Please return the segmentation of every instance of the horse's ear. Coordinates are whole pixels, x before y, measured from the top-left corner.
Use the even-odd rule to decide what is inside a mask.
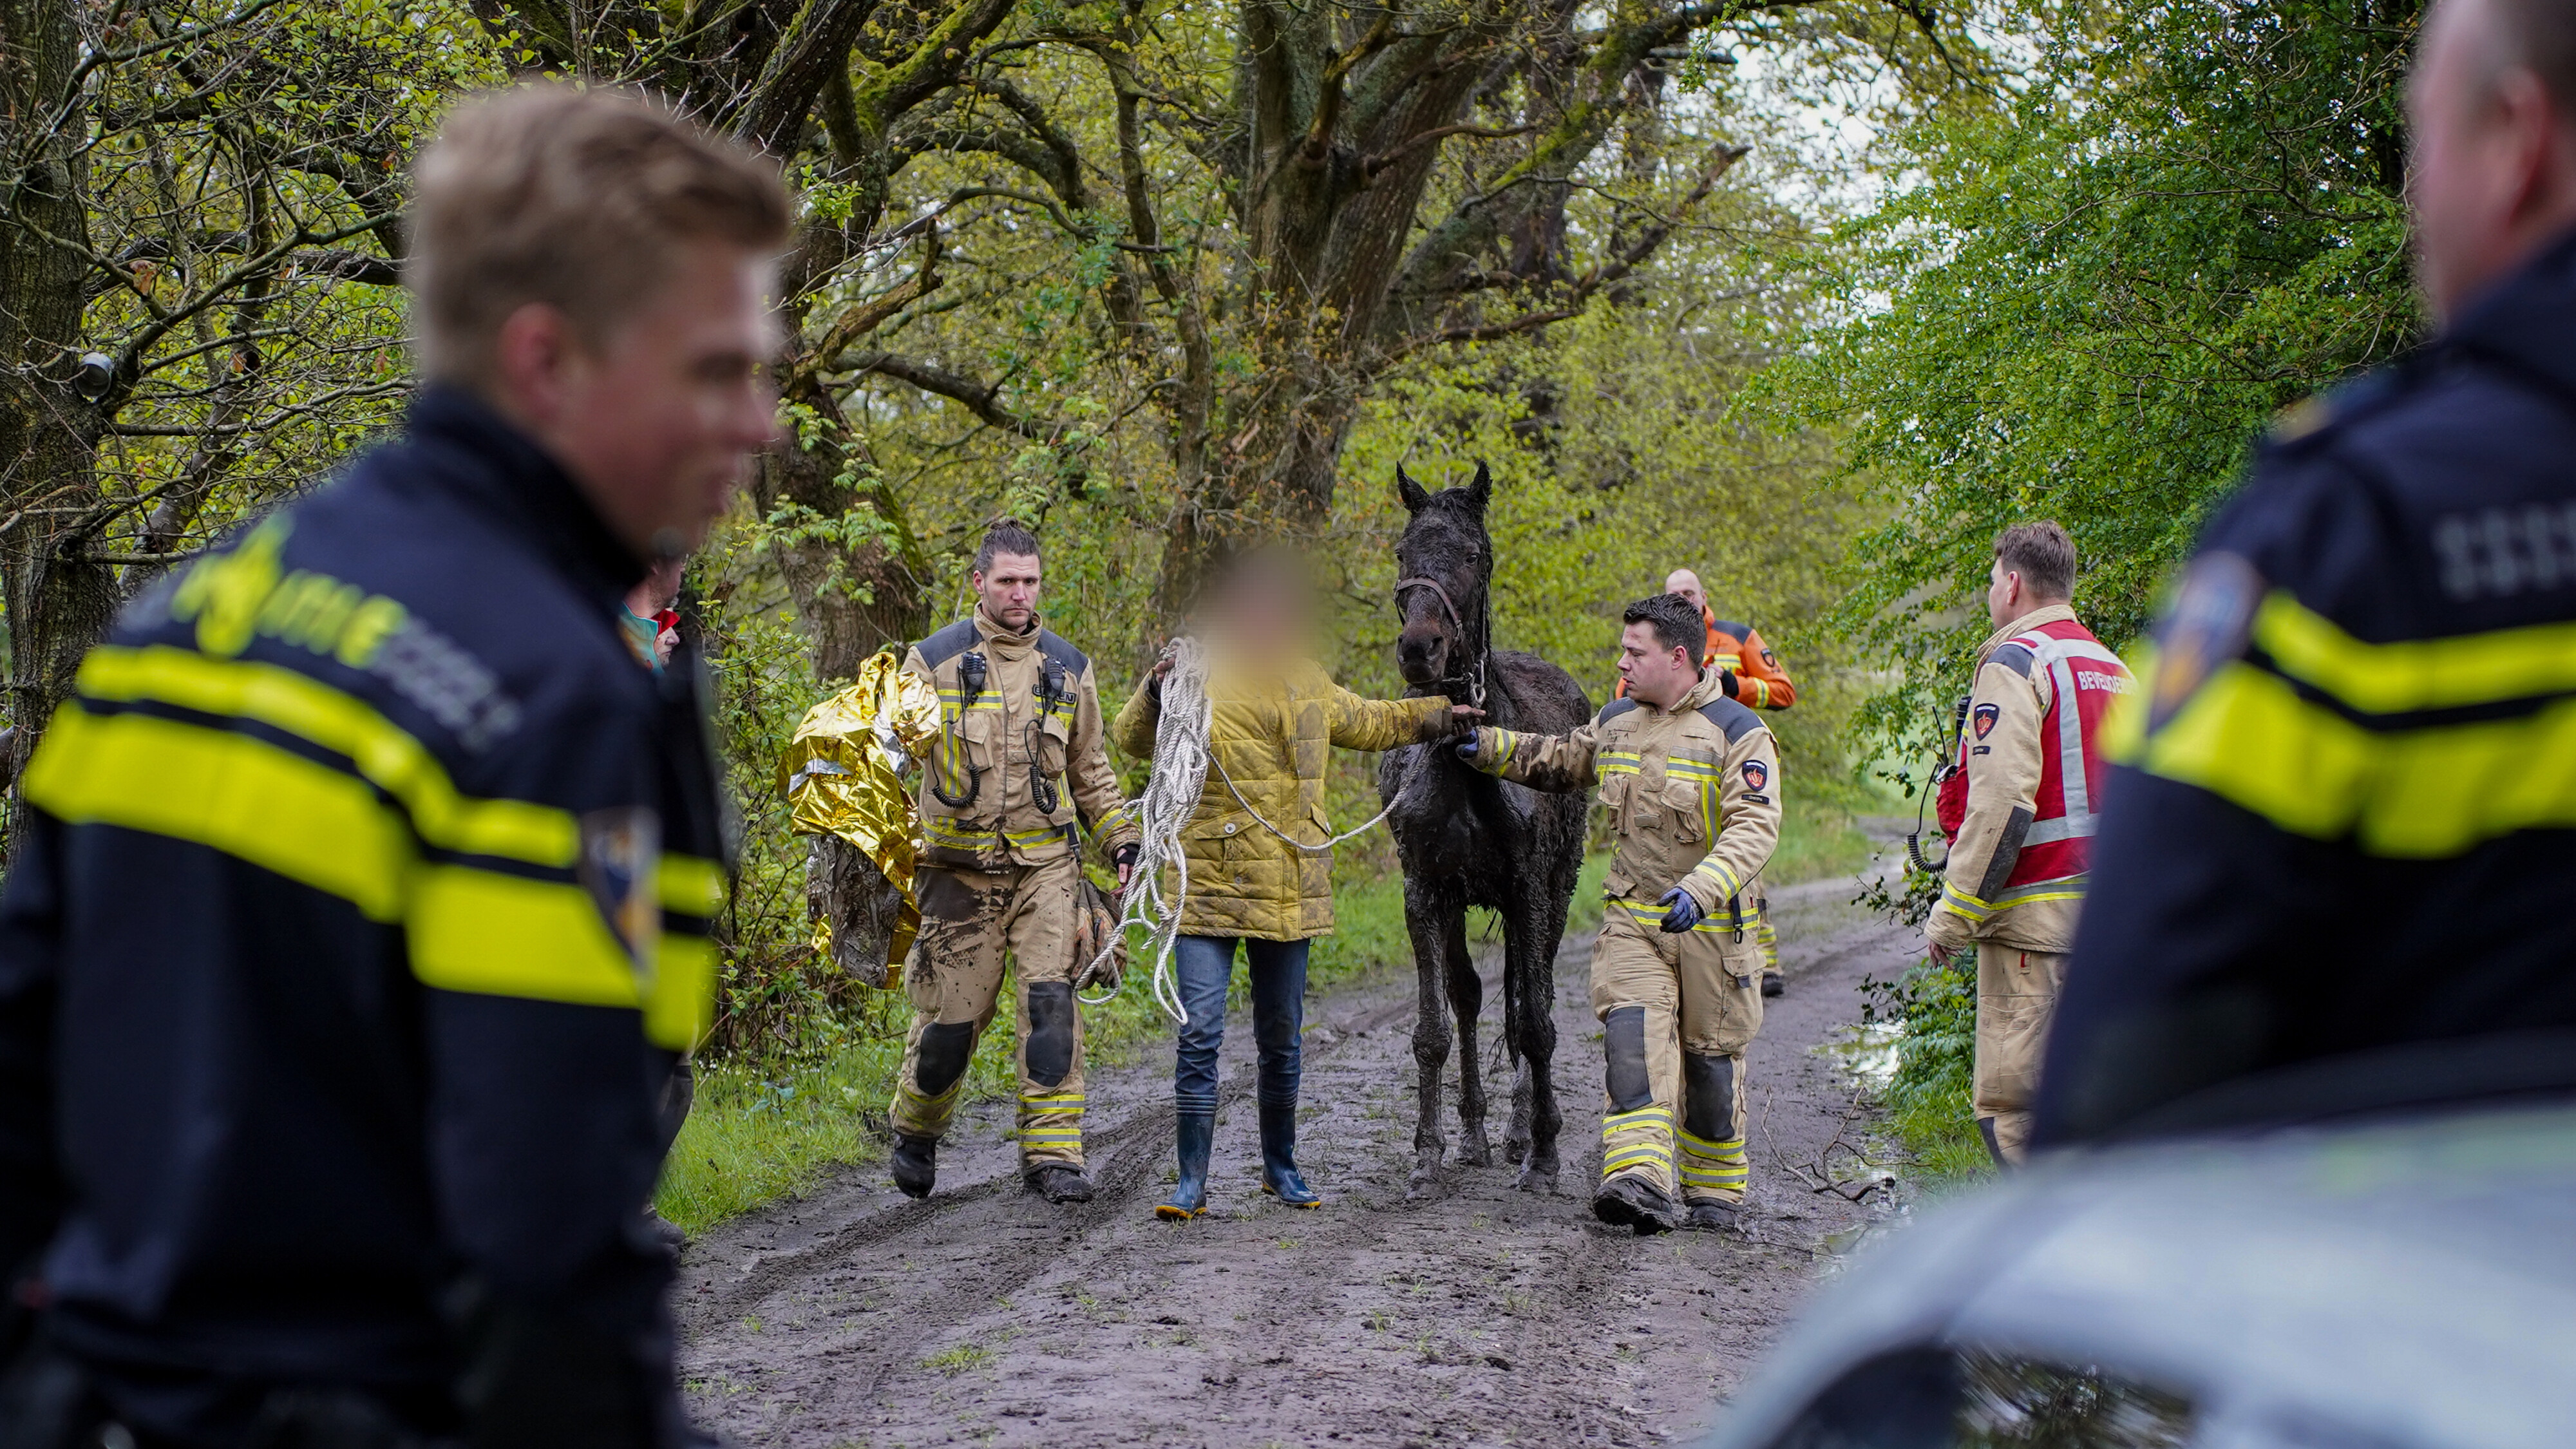
[[[1487,465],[1480,459],[1475,473],[1468,487],[1468,500],[1481,517],[1491,497],[1492,481]]]
[[[1406,473],[1400,463],[1396,471],[1399,496],[1410,513],[1418,513],[1430,503],[1430,495]]]

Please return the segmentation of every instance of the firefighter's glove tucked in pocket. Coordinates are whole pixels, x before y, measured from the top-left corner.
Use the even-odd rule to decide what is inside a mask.
[[[1087,877],[1079,881],[1076,894],[1075,957],[1079,969],[1075,982],[1077,991],[1116,991],[1122,983],[1128,951],[1114,900],[1099,890]]]

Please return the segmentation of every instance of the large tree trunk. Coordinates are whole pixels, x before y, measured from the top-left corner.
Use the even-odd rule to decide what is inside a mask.
[[[828,682],[852,679],[860,663],[887,643],[916,639],[927,631],[930,568],[906,527],[898,501],[871,476],[840,480],[860,460],[836,404],[818,389],[810,403],[828,419],[821,434],[801,448],[793,438],[761,459],[754,494],[766,514],[788,525],[774,556],[809,629],[817,677]],[[863,509],[874,514],[873,536],[852,538],[851,520],[864,517]]]
[[[0,538],[0,583],[9,619],[9,722],[18,726],[1,764],[13,780],[52,711],[66,693],[80,658],[111,621],[120,596],[111,569],[87,559],[95,517],[77,511],[98,501],[93,453],[102,414],[71,385],[81,348],[84,265],[72,249],[49,237],[84,245],[87,235],[76,143],[82,126],[77,114],[50,128],[66,93],[78,45],[74,6],[65,0],[0,0],[0,116],[8,117],[0,190],[15,188],[11,216],[0,222],[0,499],[11,515]]]

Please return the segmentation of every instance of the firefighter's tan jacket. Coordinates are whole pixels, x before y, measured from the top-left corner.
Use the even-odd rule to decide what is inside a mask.
[[[1322,846],[1334,835],[1325,813],[1324,785],[1332,747],[1377,752],[1448,735],[1452,702],[1440,695],[1371,701],[1338,686],[1320,664],[1303,660],[1283,670],[1238,670],[1214,661],[1206,687],[1211,706],[1210,750],[1213,764],[1181,842],[1188,862],[1188,887],[1178,928],[1184,934],[1290,941],[1329,935],[1334,928],[1330,851]],[[1149,678],[1123,708],[1114,725],[1118,746],[1135,759],[1151,759],[1160,718],[1160,697]],[[1247,806],[1309,848],[1301,850],[1253,819]]]
[[[2050,670],[2017,670],[1992,662],[1996,651],[2005,643],[2044,624],[2077,617],[2069,606],[2049,606],[2022,616],[1992,633],[1979,648],[1968,717],[1991,706],[1996,722],[1970,745],[1966,814],[1945,866],[1944,881],[1972,891],[1991,876],[1998,882],[2012,867],[2012,859],[1996,860],[2016,810],[2027,824],[2044,771],[2042,726],[2055,693]],[[1956,951],[1981,941],[2023,951],[2062,953],[2071,949],[2081,902],[2053,894],[2048,898],[1998,907],[1978,923],[1948,906],[1936,906],[1925,924],[1928,939]]]
[[[1544,790],[1569,792],[1598,782],[1617,840],[1604,891],[1610,899],[1651,903],[1677,885],[1689,892],[1707,916],[1706,927],[1730,931],[1748,930],[1756,919],[1751,887],[1776,846],[1780,824],[1778,765],[1774,737],[1753,711],[1719,693],[1721,675],[1713,669],[1669,712],[1628,699],[1616,699],[1588,724],[1565,736],[1547,736],[1481,727],[1474,763],[1488,772]]]
[[[1083,653],[1035,624],[1019,633],[1007,629],[980,610],[932,635],[910,650],[904,668],[932,683],[941,698],[941,732],[924,762],[917,804],[923,830],[925,864],[963,869],[992,870],[1044,863],[1075,850],[1080,831],[1087,831],[1107,854],[1139,838],[1108,757],[1092,667]],[[970,654],[985,661],[982,687],[969,696],[965,683]]]

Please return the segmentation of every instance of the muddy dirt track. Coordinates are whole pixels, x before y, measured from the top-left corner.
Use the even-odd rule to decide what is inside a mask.
[[[1356,1446],[1662,1443],[1690,1437],[1749,1370],[1817,1277],[1820,1240],[1878,1212],[1883,1193],[1858,1206],[1797,1180],[1841,1129],[1853,1095],[1839,1061],[1815,1051],[1857,1018],[1862,977],[1900,970],[1914,935],[1871,922],[1843,904],[1848,881],[1774,892],[1790,983],[1749,1054],[1752,1186],[1743,1233],[1639,1237],[1595,1223],[1587,1208],[1598,1165],[1599,1032],[1585,1005],[1590,937],[1569,936],[1559,955],[1557,1083],[1567,1105],[1558,1193],[1515,1192],[1510,1165],[1469,1168],[1451,1163],[1424,1201],[1405,1200],[1412,1126],[1411,981],[1393,981],[1309,1003],[1300,1161],[1327,1203],[1316,1212],[1286,1210],[1258,1191],[1249,1020],[1230,1021],[1209,1218],[1167,1225],[1149,1214],[1170,1179],[1169,1050],[1091,1078],[1088,1156],[1101,1192],[1091,1205],[1057,1209],[1020,1189],[1004,1102],[965,1115],[943,1152],[940,1190],[926,1203],[907,1202],[874,1166],[851,1172],[814,1195],[723,1226],[687,1251],[679,1294],[684,1370],[698,1417],[736,1443],[811,1448],[952,1443]],[[1501,1107],[1510,1094],[1504,1052],[1486,1053]],[[1862,1170],[1837,1152],[1838,1177]]]

